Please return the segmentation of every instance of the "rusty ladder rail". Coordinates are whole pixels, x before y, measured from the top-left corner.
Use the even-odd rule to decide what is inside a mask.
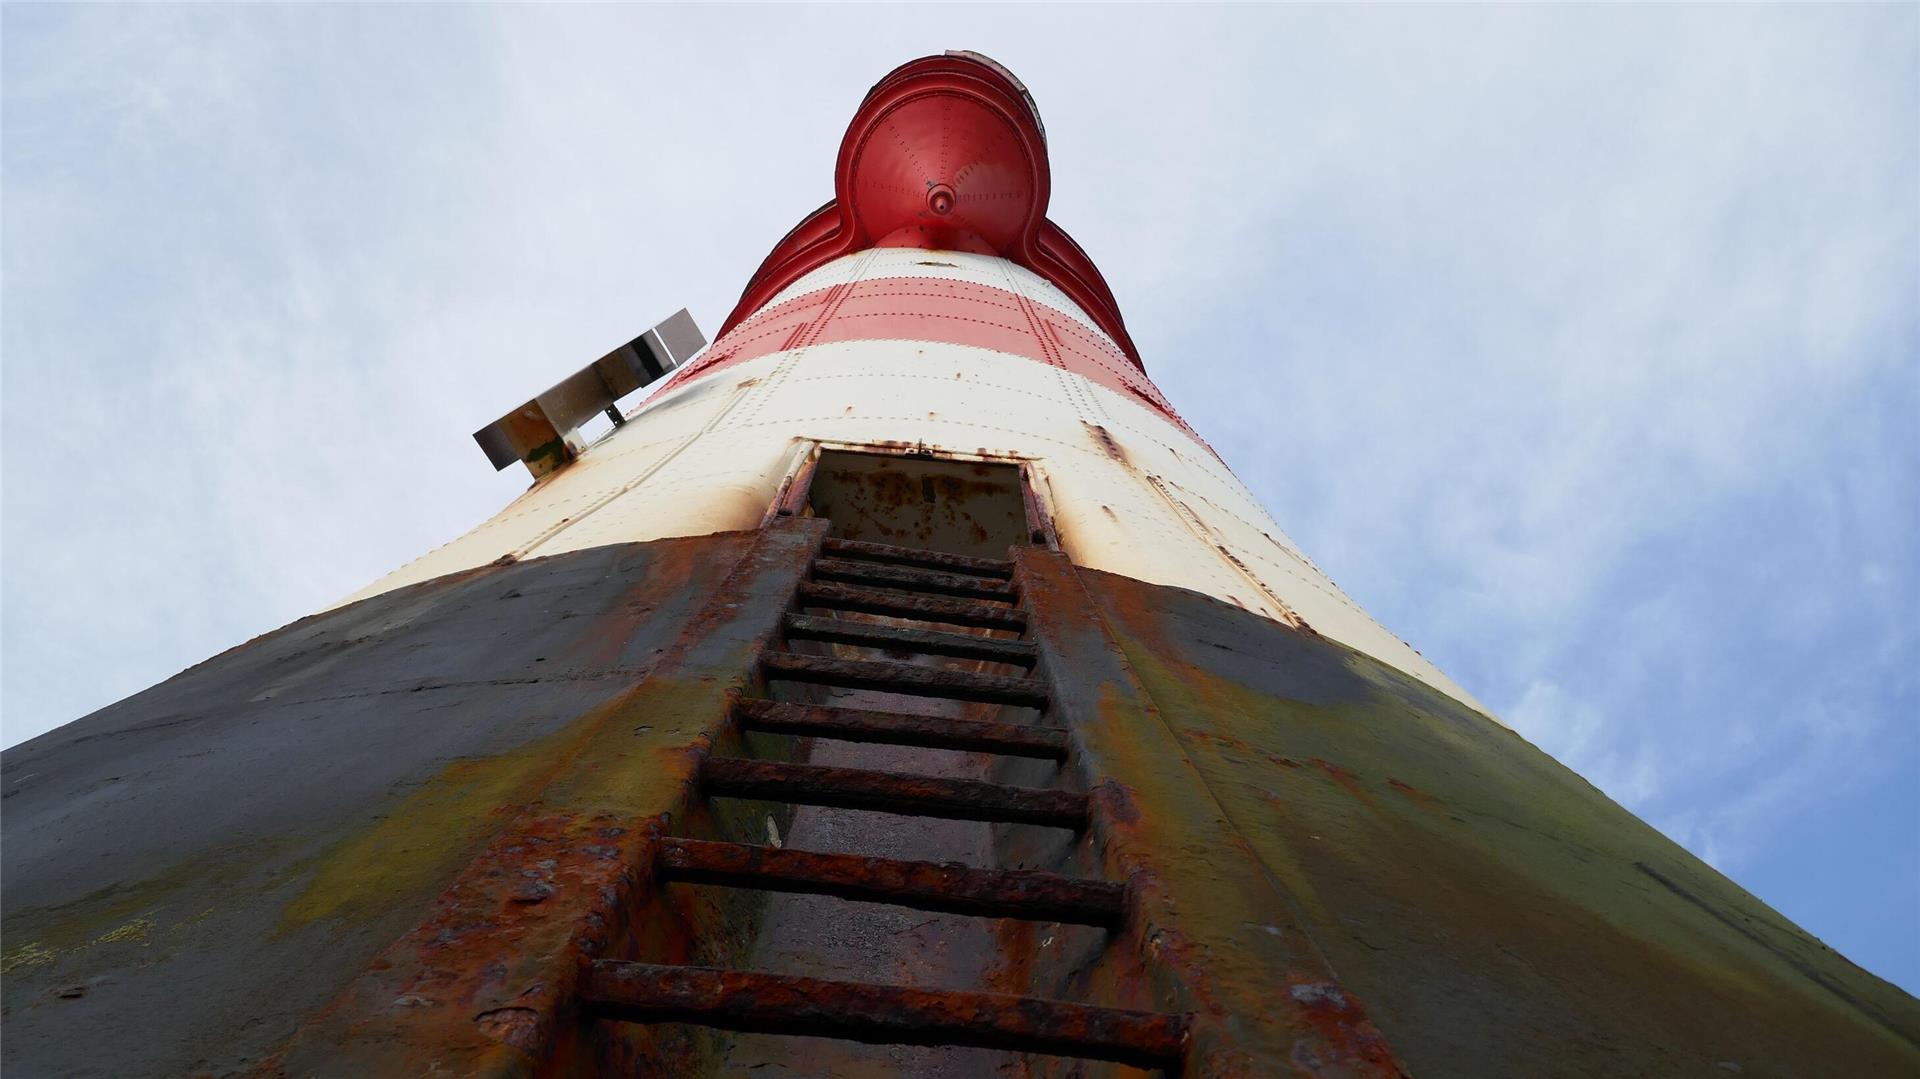
[[[602,960],[592,963],[580,991],[587,1016],[618,1021],[691,1023],[735,1031],[837,1037],[876,1043],[986,1047],[1120,1062],[1178,1072],[1190,1037],[1187,1017],[1020,996],[838,981],[768,973]],[[1032,671],[1038,652],[1032,641],[807,614],[810,608],[1021,635],[1027,630],[1010,563],[874,543],[827,538],[783,625],[786,639],[1006,664],[1028,669],[1020,677],[883,659],[846,659],[769,648],[758,660],[763,683],[790,682],[1044,710],[1052,692]],[[1035,871],[978,869],[956,864],[841,855],[680,838],[662,839],[653,872],[661,881],[824,895],[940,912],[1119,928],[1127,918],[1128,894],[1123,885]],[[703,795],[1085,830],[1093,808],[1086,793],[908,773],[735,758],[707,758],[699,768]],[[730,714],[743,730],[1066,761],[1071,749],[1065,730],[1042,726],[754,699],[737,701]]]
[[[1012,562],[959,555],[871,542],[828,537],[823,542],[823,550],[830,554],[856,560],[967,574],[1006,581],[1011,579],[1014,567]]]
[[[595,1016],[639,1022],[688,1022],[737,1031],[835,1037],[886,1044],[974,1046],[1116,1061],[1140,1067],[1177,1067],[1188,1039],[1184,1017],[980,992],[940,991],[782,975],[601,960],[592,964],[581,994]]]
[[[1037,650],[1030,641],[929,630],[909,629],[863,621],[795,614],[786,616],[784,627],[789,640],[797,639],[856,645],[893,651],[982,660],[1031,667],[1037,659]]]
[[[1124,914],[1124,887],[1115,883],[1085,880],[1034,870],[987,870],[946,863],[818,853],[752,845],[684,839],[663,839],[657,875],[660,880],[815,894],[950,913],[1116,927]]]
[[[784,702],[757,699],[737,702],[733,716],[745,729],[801,736],[823,736],[840,740],[980,752],[1065,761],[1069,750],[1066,732],[1057,728]]]
[[[883,589],[852,587],[842,584],[807,582],[799,587],[800,606],[829,610],[848,611],[978,628],[1006,630],[1022,633],[1026,631],[1026,615],[1019,610],[990,602],[919,596]]]
[[[851,660],[783,652],[768,652],[761,657],[761,670],[766,679],[794,681],[847,688],[878,690],[891,693],[1043,708],[1050,702],[1045,686],[1029,678],[1017,678],[887,660]]]
[[[1079,831],[1088,824],[1089,800],[1083,793],[874,770],[727,758],[709,758],[702,767],[702,784],[706,794],[732,797],[963,820],[1032,824]]]
[[[823,558],[814,563],[815,580],[830,581],[931,594],[1013,602],[1012,583],[972,575],[849,560]]]

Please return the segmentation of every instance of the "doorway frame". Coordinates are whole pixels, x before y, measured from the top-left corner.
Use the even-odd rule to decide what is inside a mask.
[[[808,503],[813,480],[823,451],[862,455],[1012,466],[1017,467],[1028,543],[1049,550],[1060,550],[1048,478],[1040,460],[1026,455],[950,450],[922,443],[884,442],[851,442],[839,440],[801,438],[790,453],[774,497],[762,519],[761,527],[776,519],[801,515]]]

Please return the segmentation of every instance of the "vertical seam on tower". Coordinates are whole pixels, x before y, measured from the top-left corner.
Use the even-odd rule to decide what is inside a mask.
[[[1104,407],[1099,396],[1093,392],[1091,380],[1067,369],[1063,358],[1060,369],[1062,377],[1071,379],[1069,384],[1084,401],[1084,414],[1109,424],[1113,421],[1111,415]],[[1052,339],[1056,347],[1064,350],[1065,346],[1060,341],[1053,322],[1041,313],[1038,317],[1040,328]]]
[[[741,416],[742,427],[753,422],[765,401],[771,397],[790,375],[794,366],[802,359],[806,348],[816,343],[826,324],[865,276],[879,249],[869,249],[862,253],[849,271],[847,280],[832,287],[822,305],[822,310],[816,317],[797,328],[780,351],[781,358],[756,391],[752,408]]]
[[[1166,487],[1167,482],[1157,475],[1142,473],[1147,483],[1168,505],[1178,519],[1200,540],[1214,549],[1237,573],[1274,604],[1283,621],[1295,627],[1303,627],[1307,625],[1297,612],[1227,549],[1226,544],[1182,501],[1174,497]]]
[[[1032,304],[1020,286],[1019,281],[1008,271],[1005,262],[995,264],[994,268],[1007,284],[1007,291],[1013,298],[1054,375],[1068,403],[1074,407],[1077,417],[1084,423],[1090,423],[1095,414],[1089,408],[1091,401],[1077,381],[1080,376],[1066,369],[1057,341],[1043,331],[1035,315]]]
[[[799,348],[816,344],[829,322],[863,279],[868,265],[873,261],[875,249],[869,249],[862,256],[847,282],[833,287],[824,301],[820,313],[797,333],[798,341],[790,337],[788,347]]]

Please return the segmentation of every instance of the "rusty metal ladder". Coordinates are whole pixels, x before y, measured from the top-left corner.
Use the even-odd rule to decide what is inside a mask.
[[[587,1016],[639,1023],[688,1023],[743,1032],[835,1037],[874,1043],[965,1046],[1060,1055],[1178,1071],[1188,1039],[1187,1017],[1006,994],[928,989],[714,968],[600,960],[592,963],[581,990]],[[761,684],[778,681],[1045,709],[1051,690],[1033,670],[1037,657],[1009,563],[828,537],[784,622],[785,638],[1026,666],[1023,678],[889,660],[835,658],[770,648],[760,655]],[[659,880],[813,894],[983,917],[1054,921],[1117,929],[1127,917],[1128,892],[1119,884],[1030,870],[1000,870],[680,838],[663,839],[654,872]],[[1084,831],[1089,822],[1089,798],[1081,792],[887,771],[734,758],[708,758],[701,768],[704,795]],[[1064,729],[788,702],[763,698],[738,701],[731,719],[749,731],[1066,761],[1073,750]],[[857,612],[912,622],[1015,632],[1020,638],[992,637],[813,614],[808,611]]]

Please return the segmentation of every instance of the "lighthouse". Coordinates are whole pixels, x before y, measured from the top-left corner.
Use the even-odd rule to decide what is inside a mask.
[[[1328,580],[1153,383],[1155,365],[1207,363],[1204,326],[1180,355],[1142,356],[1094,259],[1051,219],[1046,128],[1024,84],[986,56],[956,51],[896,67],[855,108],[820,206],[775,243],[709,341],[682,311],[477,425],[475,467],[526,468],[529,488],[496,516],[353,595],[4,755],[4,1064],[17,1074],[514,1075],[1894,1075],[1920,1071],[1920,1004],[1832,951],[1526,742]]]

